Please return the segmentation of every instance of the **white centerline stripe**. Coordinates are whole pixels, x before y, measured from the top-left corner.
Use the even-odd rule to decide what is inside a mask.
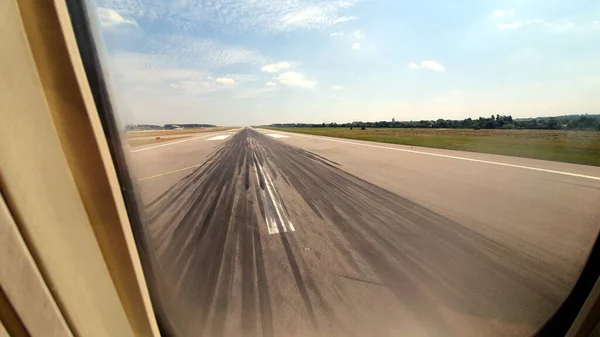
[[[586,175],[540,168],[505,163],[483,160],[463,157],[439,154],[420,151],[403,149],[383,146],[368,144],[366,144],[323,137],[312,136],[301,134],[296,134],[297,136],[324,140],[329,141],[349,144],[368,147],[390,150],[425,155],[445,158],[461,160],[508,167],[517,168],[535,171],[550,173],[581,178],[600,181],[600,177]]]
[[[275,206],[277,214],[279,218],[283,228],[284,232],[295,231],[294,227],[290,220],[285,221],[284,217],[286,217],[282,206],[279,202],[279,198],[276,194],[275,188],[271,178],[269,174],[265,171],[263,171],[264,176],[268,179],[265,179],[269,182],[265,184],[273,202]],[[273,191],[270,191],[272,187]],[[277,229],[279,233],[279,228],[277,228]],[[278,197],[274,197],[274,195],[277,196]]]
[[[193,140],[206,138],[215,135],[213,134],[209,134],[211,135],[207,135],[196,137],[194,137],[177,141],[172,142],[168,142],[163,144],[158,145],[140,149],[130,151],[133,152],[139,152],[152,149],[161,147],[166,146],[173,145],[179,143],[185,142]]]
[[[271,216],[270,212],[269,212],[265,209],[265,219],[267,223],[268,233],[270,234],[274,234],[279,233],[279,231],[276,222]],[[260,164],[255,163],[255,173],[257,181],[257,184],[260,184],[260,180],[258,171],[261,169],[257,166]],[[263,199],[266,200],[265,196],[266,192],[262,189],[261,188],[260,192]],[[267,203],[266,205],[265,203],[265,208],[266,208]]]
[[[296,231],[293,225],[289,219],[286,220],[287,217],[281,205],[278,200],[279,199],[276,193],[275,188],[271,179],[267,172],[263,170],[258,161],[255,154],[253,154],[255,161],[255,171],[257,179],[257,183],[260,183],[260,179],[258,175],[258,170],[260,170],[263,177],[266,189],[269,196],[275,209],[278,218],[282,226],[283,233],[284,232]],[[275,234],[280,233],[280,229],[277,225],[277,221],[271,218],[270,215],[265,212],[265,216],[267,221],[268,233],[271,234]],[[265,190],[261,191],[264,197],[264,191]]]

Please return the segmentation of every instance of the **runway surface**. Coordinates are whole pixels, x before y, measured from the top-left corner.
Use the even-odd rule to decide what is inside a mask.
[[[188,138],[184,141],[132,148],[131,158],[146,211],[147,222],[160,268],[162,299],[177,333],[188,336],[530,336],[559,306],[576,280],[600,228],[600,168],[509,157],[325,138],[245,128]]]

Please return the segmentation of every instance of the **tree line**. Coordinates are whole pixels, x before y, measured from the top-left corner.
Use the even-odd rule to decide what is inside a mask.
[[[447,120],[443,119],[433,120],[407,121],[388,121],[366,122],[336,123],[323,123],[319,124],[301,123],[280,123],[272,124],[273,127],[305,127],[313,128],[326,127],[365,128],[369,127],[376,128],[441,128],[464,129],[535,129],[558,130],[595,130],[600,131],[600,115],[570,115],[554,117],[542,117],[527,119],[515,119],[510,115],[501,115],[497,114],[488,118],[482,117],[475,119],[469,118],[461,120]]]

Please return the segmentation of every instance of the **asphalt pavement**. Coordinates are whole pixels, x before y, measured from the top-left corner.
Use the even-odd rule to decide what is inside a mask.
[[[600,229],[600,168],[519,158],[328,138],[244,128],[132,148],[130,159],[146,211],[147,223],[158,265],[163,305],[176,332],[183,336],[514,336],[531,335],[557,308],[573,286]]]

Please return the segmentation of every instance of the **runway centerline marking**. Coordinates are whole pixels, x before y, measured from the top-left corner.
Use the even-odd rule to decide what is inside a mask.
[[[266,134],[269,136],[275,138],[289,138],[289,136],[280,134]]]
[[[205,164],[205,163],[201,163],[203,164],[198,164],[186,167],[179,169],[174,170],[165,172],[163,173],[150,176],[138,179],[138,181],[142,181],[147,180],[154,178],[171,174],[176,173],[187,170],[195,168]],[[211,161],[207,161],[209,162],[205,162],[208,163]]]
[[[360,143],[335,139],[333,139],[326,137],[311,136],[302,134],[295,134],[301,137],[312,138],[329,141],[349,144],[368,147],[390,150],[402,152],[418,154],[439,157],[460,160],[481,163],[516,168],[562,175],[588,179],[600,181],[600,177],[586,175],[567,172],[534,167],[498,162],[463,157],[439,154],[420,151],[396,148],[377,145]],[[522,157],[514,157],[518,159]]]
[[[257,159],[255,154],[253,154],[255,162],[255,173],[258,184],[260,184],[259,171],[263,177],[265,188],[266,186],[266,191],[261,189],[261,193],[263,198],[268,194],[280,223],[282,232],[277,224],[277,220],[272,218],[266,208],[265,210],[265,219],[267,223],[268,234],[275,234],[296,231],[289,217],[285,212],[279,201],[279,197],[276,192],[275,188],[269,174],[264,170]]]
[[[156,148],[172,145],[176,144],[193,140],[202,139],[212,136],[214,136],[214,134],[210,134],[208,135],[200,136],[172,142],[169,142],[162,144],[149,147],[135,150],[130,151],[132,152],[139,152]]]

